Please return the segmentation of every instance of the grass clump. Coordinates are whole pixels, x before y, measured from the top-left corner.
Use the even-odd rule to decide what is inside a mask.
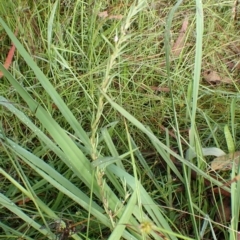
[[[40,2],[0,3],[2,43],[1,48],[6,55],[11,40],[18,50],[9,72],[1,63],[0,68],[4,75],[0,89],[1,119],[1,215],[1,236],[7,239],[21,238],[26,239],[221,239],[237,239],[239,206],[236,193],[239,187],[238,168],[233,164],[230,171],[210,171],[210,162],[221,153],[232,153],[238,149],[238,84],[239,72],[236,54],[238,30],[232,17],[233,5],[229,2],[214,4],[210,0],[202,4],[198,1],[176,2],[148,2],[143,0],[130,2],[110,2],[56,1]],[[181,52],[176,55],[173,51],[185,14],[188,18],[188,27],[184,32],[183,45],[177,45]],[[13,32],[18,28],[17,37]],[[0,59],[5,62],[5,54]]]

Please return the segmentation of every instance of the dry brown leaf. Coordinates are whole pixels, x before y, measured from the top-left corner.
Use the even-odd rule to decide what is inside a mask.
[[[221,80],[222,83],[228,84],[232,84],[233,83],[231,79],[227,77],[223,77]]]
[[[221,78],[220,77],[216,71],[208,70],[204,72],[203,75],[204,80],[211,84],[213,83],[215,84],[221,82]]]
[[[188,17],[185,17],[184,21],[183,22],[182,27],[179,33],[179,35],[176,41],[173,46],[172,51],[173,55],[177,57],[178,56],[179,56],[183,48],[184,44],[185,36],[186,36],[186,32],[188,25]]]
[[[234,163],[235,165],[236,163],[236,167],[239,163],[240,155],[240,151],[237,151],[237,152],[224,155],[225,156],[221,156],[214,159],[211,164],[211,168],[213,171],[217,170],[221,170],[223,171],[232,169]]]
[[[105,19],[105,18],[112,19],[121,20],[123,17],[124,16],[120,14],[118,15],[110,15],[109,16],[108,11],[105,11],[98,13],[98,17]]]
[[[240,62],[236,62],[236,63],[232,60],[228,62],[227,65],[228,68],[233,71],[235,70],[239,71],[237,70],[240,70]]]
[[[148,86],[144,84],[141,84],[140,89],[141,91],[144,90],[148,91],[150,89],[157,92],[170,92],[170,88],[166,87],[151,86]]]
[[[211,84],[220,84],[218,83],[232,84],[232,80],[230,78],[226,77],[220,77],[218,73],[216,71],[208,70],[203,73],[203,77],[205,81]]]
[[[111,15],[110,14],[109,19],[113,19],[120,20],[123,18],[123,15],[119,14],[120,15]]]
[[[108,16],[108,12],[106,11],[105,11],[98,13],[98,16],[101,18],[107,18]]]
[[[225,223],[230,221],[231,219],[231,205],[230,198],[225,198],[221,203],[221,200],[218,204],[217,210],[218,208],[218,210],[215,217],[215,221],[221,223]]]
[[[13,43],[9,51],[6,59],[4,65],[5,69],[8,70],[12,62],[14,55],[15,50],[16,48],[14,44]],[[0,70],[0,78],[4,77],[3,76],[3,74]],[[15,31],[15,36],[17,36],[18,30],[17,28]]]
[[[150,86],[151,89],[158,92],[170,92],[170,88],[166,87],[162,87]]]
[[[239,57],[240,55],[240,46],[239,41],[236,41],[231,43],[228,45],[228,49],[231,50],[226,53],[232,57],[227,59],[221,56],[220,57],[226,65],[231,71],[239,71],[240,69],[240,63],[238,55]]]
[[[240,54],[240,48],[239,41],[235,41],[237,42],[233,42],[229,44],[228,48],[236,55]]]

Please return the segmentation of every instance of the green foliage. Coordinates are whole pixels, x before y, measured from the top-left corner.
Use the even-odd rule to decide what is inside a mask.
[[[123,3],[112,3],[113,7],[101,1],[55,1],[43,1],[28,3],[21,0],[16,6],[12,3],[1,5],[0,11],[10,13],[8,17],[1,15],[0,22],[4,38],[9,37],[18,50],[10,72],[0,62],[0,70],[4,73],[3,83],[0,88],[1,122],[0,140],[1,144],[1,185],[0,202],[2,218],[0,224],[2,230],[1,235],[7,239],[21,238],[28,239],[61,239],[71,237],[76,239],[191,239],[210,238],[215,235],[216,224],[211,202],[207,202],[204,193],[209,186],[205,186],[203,180],[207,178],[214,186],[222,186],[222,182],[207,173],[206,147],[213,145],[219,148],[225,144],[224,139],[219,138],[215,129],[222,129],[218,118],[203,109],[199,99],[208,99],[203,103],[212,105],[209,95],[213,91],[200,83],[204,38],[203,23],[204,7],[208,10],[208,4],[203,6],[199,0],[194,4],[184,4],[179,0],[174,7],[163,1],[160,15],[156,3],[143,0]],[[196,45],[186,53],[188,58],[171,59],[171,30],[178,32],[179,13],[189,11],[193,21],[189,31],[196,32]],[[233,152],[237,142],[233,140],[237,134],[234,129],[237,109],[235,97],[231,104],[231,116],[232,136],[226,124],[227,119],[221,119],[225,126],[224,131],[229,151]],[[225,191],[232,193],[232,214],[239,214],[238,198],[234,193],[239,187],[239,181],[230,186],[224,186]],[[170,93],[155,94],[150,86],[170,87]],[[230,238],[234,239],[239,220],[234,220],[231,224]],[[191,170],[200,177],[195,183],[191,178]],[[166,63],[166,69],[158,67],[160,59]],[[189,135],[180,131],[187,126],[191,129]],[[19,28],[19,35],[15,36],[12,29]],[[105,10],[110,17],[99,17]],[[166,126],[164,132],[159,133],[159,126]],[[216,89],[215,93],[221,98],[222,91]],[[8,48],[8,43],[2,42],[2,48]],[[187,64],[189,56],[195,64]],[[222,232],[229,234],[226,229],[222,227]],[[184,185],[186,194],[181,189]],[[181,167],[175,166],[176,161]],[[189,33],[188,40],[192,41]]]

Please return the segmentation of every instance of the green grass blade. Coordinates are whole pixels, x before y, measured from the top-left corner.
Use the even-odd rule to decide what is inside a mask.
[[[24,48],[23,46],[4,22],[0,16],[0,23],[7,33],[16,47],[17,49],[28,65],[34,72],[37,78],[45,90],[47,92],[63,115],[66,120],[67,120],[74,130],[78,136],[81,136],[81,139],[85,145],[90,147],[90,142],[88,137],[86,133],[81,126],[60,96],[52,85],[47,78],[40,69],[28,53]],[[14,78],[12,78],[11,74],[7,71],[5,69],[2,65],[0,65],[0,69],[19,93],[26,102],[28,104],[30,104],[28,100],[30,99],[26,98],[26,94],[23,94],[22,90],[20,90],[20,86]],[[34,112],[37,107],[37,103],[33,106],[31,102],[30,109]]]
[[[231,133],[227,124],[226,126],[225,124],[224,129],[225,138],[226,140],[229,154],[230,153],[234,153],[235,151],[234,141]]]
[[[47,37],[48,49],[50,53],[52,41],[53,30],[54,18],[56,11],[57,6],[58,4],[58,0],[53,4],[53,5],[52,9],[48,23],[47,34],[48,32]]]
[[[1,193],[0,194],[0,204],[16,215],[27,223],[38,231],[40,232],[48,238],[53,240],[54,236],[53,234],[49,235],[49,231],[45,230],[47,229],[42,229],[40,225],[31,218],[26,215],[22,210],[9,199]],[[0,169],[1,174],[2,173],[2,169]]]
[[[36,171],[39,171],[39,174],[45,179],[49,182],[50,180],[55,182],[56,187],[59,189],[59,188],[64,189],[70,192],[68,195],[70,197],[70,193],[74,193],[74,198],[76,195],[78,199],[78,203],[84,208],[88,209],[88,207],[90,203],[90,199],[79,189],[68,180],[66,179],[49,165],[36,156],[9,139],[7,139],[8,143],[11,147],[14,152],[24,161],[29,165]],[[95,203],[93,201],[91,204],[93,208],[97,209],[97,211],[102,212],[104,211]],[[101,217],[104,218],[103,214]],[[73,195],[71,195],[72,198],[73,196]],[[0,137],[2,137],[1,134]],[[48,177],[51,176],[50,178]]]
[[[13,229],[10,227],[1,222],[0,223],[0,227],[10,239],[11,236],[14,240],[15,238],[20,239],[21,239],[21,238],[23,234],[20,232],[14,229]],[[24,239],[29,240],[36,240],[32,238],[25,235],[24,238]],[[16,237],[20,237],[18,238]]]
[[[148,216],[152,218],[154,224],[167,230],[172,233],[172,231],[168,223],[165,218],[161,212],[161,209],[155,203],[151,198],[143,187],[142,187],[139,182],[139,186],[136,186],[136,183],[134,178],[126,172],[118,168],[118,167],[113,165],[109,166],[109,168],[110,172],[111,171],[120,178],[125,178],[127,183],[133,190],[137,188],[140,190],[140,194],[139,198],[141,199],[142,206],[147,212]],[[138,218],[140,222],[144,219],[142,219],[142,215],[141,213],[140,215],[138,211],[133,212]],[[169,236],[170,239],[172,239],[176,240],[177,239],[173,236]]]
[[[42,124],[49,132],[49,133],[55,141],[62,149],[64,153],[65,157],[61,158],[69,167],[69,168],[73,170],[86,185],[90,186],[91,173],[92,169],[90,163],[85,156],[72,140],[66,133],[52,118],[40,105],[35,114],[39,119]],[[18,117],[22,121],[24,121],[28,118],[22,113],[16,109],[13,109],[13,106],[9,105],[5,102],[0,102],[0,104],[4,104]],[[40,130],[35,127],[35,132],[40,134],[38,135],[46,140]],[[30,122],[31,121],[26,121],[25,124],[30,124],[32,128],[34,128]],[[53,149],[57,150],[56,148]]]
[[[126,207],[124,210],[124,211],[116,226],[111,234],[108,239],[111,240],[121,239],[121,237],[126,227],[126,223],[128,223],[131,216],[134,210],[135,206],[137,202],[137,193],[135,190],[132,194],[131,198],[130,198]]]
[[[164,159],[171,168],[176,175],[182,180],[182,177],[178,170],[176,168],[172,161],[169,159],[168,158],[167,154],[162,150],[169,151],[171,150],[158,140],[157,137],[151,132],[140,122],[130,114],[124,109],[120,106],[111,100],[107,95],[103,93],[103,94],[109,102],[115,108],[125,117],[137,127],[144,133],[146,134],[153,143],[159,152],[163,157]]]
[[[104,95],[110,104],[120,113],[140,130],[147,135],[157,149],[159,153],[165,157],[167,157],[163,159],[166,160],[167,164],[171,167],[173,163],[172,162],[171,160],[167,158],[169,156],[165,153],[167,152],[171,155],[173,156],[185,165],[189,167],[191,169],[195,171],[200,175],[207,179],[218,186],[222,186],[222,183],[211,177],[195,165],[180,156],[170,149],[164,144],[150,131],[141,123],[128,112],[123,108],[113,101],[108,95],[104,94]],[[178,170],[174,173],[179,177],[180,180],[184,181],[181,175]],[[230,192],[229,188],[222,187],[225,189]],[[175,171],[174,167],[172,170]],[[165,150],[166,152],[162,151]]]

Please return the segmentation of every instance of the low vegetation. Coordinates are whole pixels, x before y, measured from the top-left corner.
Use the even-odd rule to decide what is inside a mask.
[[[238,1],[158,1],[89,1],[69,0],[29,1],[20,0],[16,1],[1,1],[0,6],[1,57],[0,72],[1,81],[0,90],[1,119],[0,138],[1,143],[0,186],[0,236],[4,239],[164,239],[239,239],[238,228],[240,204],[238,194],[240,190],[239,175],[239,107],[240,53],[239,10]]]

